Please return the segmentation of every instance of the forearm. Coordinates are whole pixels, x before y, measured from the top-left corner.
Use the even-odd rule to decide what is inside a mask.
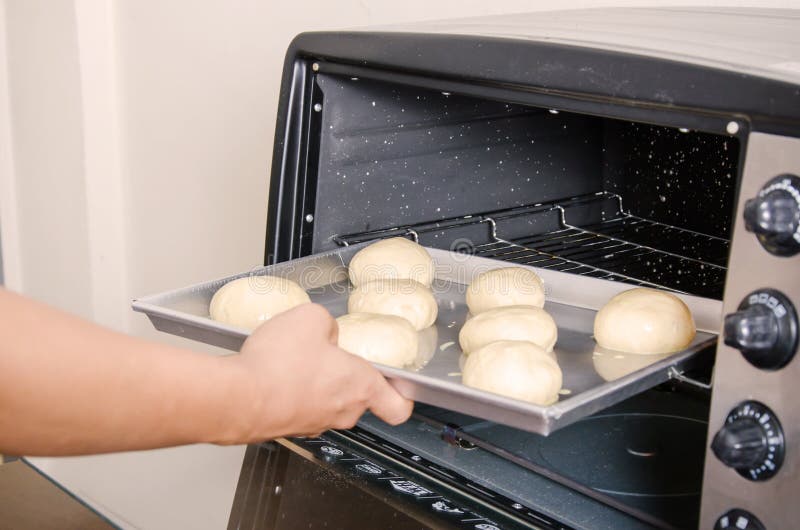
[[[248,426],[240,424],[249,416],[246,412],[250,389],[240,368],[230,359],[215,357],[141,340],[108,330],[0,289],[0,451],[13,454],[42,455],[79,454],[153,448],[201,441],[228,443],[242,438]]]

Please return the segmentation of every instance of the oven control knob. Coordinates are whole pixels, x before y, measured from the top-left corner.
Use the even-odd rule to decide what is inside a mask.
[[[757,401],[747,401],[740,404],[729,413],[722,428],[717,432],[710,447],[717,458],[726,465],[734,469],[747,480],[762,481],[770,478],[776,474],[784,460],[784,438],[782,428],[777,418],[769,408]]]
[[[775,370],[784,366],[793,358],[798,346],[798,320],[796,311],[790,300],[779,291],[772,289],[760,289],[749,294],[739,305],[737,312],[725,316],[723,333],[725,344],[740,350],[744,357],[753,365],[762,369]]]
[[[749,231],[755,233],[762,245],[768,252],[780,256],[791,256],[800,252],[800,178],[793,175],[782,175],[772,179],[759,192],[756,198],[750,199],[745,203],[744,212],[745,228]]]
[[[738,509],[732,509],[721,516],[717,521],[713,530],[766,530],[766,528],[756,516],[744,510]]]

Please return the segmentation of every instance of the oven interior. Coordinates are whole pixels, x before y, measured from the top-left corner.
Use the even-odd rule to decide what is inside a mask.
[[[539,108],[363,79],[321,75],[316,77],[323,103],[320,108],[317,180],[312,226],[303,231],[313,253],[341,244],[384,236],[401,228],[427,246],[473,252],[479,255],[611,279],[653,285],[711,298],[722,298],[741,147],[739,137],[573,113],[561,109]]]
[[[618,118],[613,104],[598,102],[596,114],[571,112],[569,99],[557,107],[470,96],[355,76],[316,73],[308,112],[310,140],[298,244],[303,255],[390,235],[411,237],[428,246],[722,300],[736,191],[742,165],[744,135],[727,134],[719,125],[685,128],[653,111],[649,122]],[[548,506],[564,502],[577,492],[631,514],[681,528],[697,525],[710,392],[674,382],[653,389],[545,437],[419,404],[412,423],[393,429],[368,416],[360,424],[367,431],[398,444],[526,505]],[[500,462],[509,462],[524,475],[497,471]],[[713,358],[696,378],[709,380]],[[501,457],[486,470],[485,453]],[[553,479],[543,483],[531,470]]]

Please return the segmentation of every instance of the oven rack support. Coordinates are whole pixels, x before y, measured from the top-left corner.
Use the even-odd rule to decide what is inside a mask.
[[[500,260],[621,282],[714,298],[721,298],[724,284],[729,240],[670,225],[634,215],[624,208],[621,195],[603,192],[482,214],[470,215],[433,222],[334,236],[333,241],[342,246],[391,237],[407,237],[424,244],[447,241],[452,250]],[[530,235],[507,235],[502,232],[519,232],[517,227],[524,223],[542,225],[550,228]],[[460,237],[451,241],[445,235],[485,226],[489,230],[473,230],[469,239]],[[570,222],[573,214],[579,222]],[[586,211],[595,212],[587,216]]]

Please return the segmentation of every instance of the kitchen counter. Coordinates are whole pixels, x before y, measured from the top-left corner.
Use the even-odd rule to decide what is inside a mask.
[[[22,460],[0,465],[0,526],[7,528],[57,528],[65,530],[108,530],[114,528],[107,521],[43,476]]]

